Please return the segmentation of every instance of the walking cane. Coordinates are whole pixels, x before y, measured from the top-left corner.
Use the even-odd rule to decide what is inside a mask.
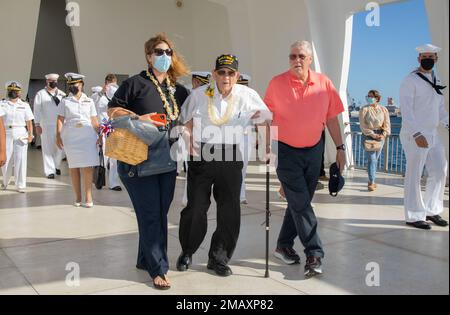
[[[271,216],[270,209],[270,160],[266,162],[266,265],[265,278],[269,278],[270,277],[269,272],[269,247],[270,225],[270,214]]]

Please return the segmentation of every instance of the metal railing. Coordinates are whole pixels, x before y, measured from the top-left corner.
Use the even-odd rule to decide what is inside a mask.
[[[401,144],[399,132],[396,132],[386,139],[378,164],[378,170],[382,172],[397,174],[405,174],[406,168],[406,158]],[[352,131],[346,133],[346,137],[351,137],[353,158],[353,167],[363,169],[367,168],[368,156],[364,148],[363,135],[361,131],[355,131],[357,125],[359,130],[359,123],[351,123]],[[401,125],[392,125],[392,130],[400,130]]]

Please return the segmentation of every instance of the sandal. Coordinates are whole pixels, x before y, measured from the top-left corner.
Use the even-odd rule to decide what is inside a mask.
[[[167,282],[167,281],[165,276],[159,276],[154,279],[153,280],[153,284],[155,289],[162,290],[169,290],[171,287]],[[158,284],[156,283],[156,279],[159,279],[157,278],[161,279],[167,283],[167,284],[165,285]]]

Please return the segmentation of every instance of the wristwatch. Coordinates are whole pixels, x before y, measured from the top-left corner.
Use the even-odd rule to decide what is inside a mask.
[[[346,147],[345,144],[343,144],[337,147],[335,148],[338,150],[346,151]]]

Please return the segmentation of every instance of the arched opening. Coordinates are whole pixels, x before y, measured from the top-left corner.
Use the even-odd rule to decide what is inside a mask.
[[[428,19],[424,0],[410,0],[397,3],[387,4],[380,7],[379,25],[367,23],[369,11],[364,11],[354,15],[352,50],[352,55],[350,64],[349,81],[347,94],[348,98],[353,145],[354,165],[358,167],[365,167],[367,163],[367,157],[363,149],[363,140],[360,134],[359,121],[358,117],[360,108],[366,105],[366,96],[369,90],[378,90],[382,96],[381,103],[388,108],[391,117],[392,129],[392,134],[380,159],[379,166],[381,170],[396,173],[404,173],[406,165],[398,135],[400,131],[402,118],[399,109],[399,90],[402,81],[408,73],[417,67],[417,54],[414,48],[420,45],[431,41]]]

